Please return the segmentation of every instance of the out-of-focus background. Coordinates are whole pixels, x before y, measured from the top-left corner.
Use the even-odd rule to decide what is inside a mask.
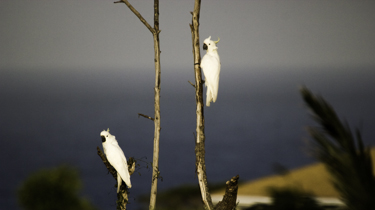
[[[0,201],[1,209],[19,209],[16,193],[22,182],[32,173],[41,169],[67,164],[78,168],[83,182],[83,194],[99,209],[114,209],[116,199],[115,182],[96,153],[96,146],[101,147],[100,131],[108,128],[115,135],[127,157],[135,157],[142,166],[133,177],[129,209],[139,208],[138,196],[149,193],[151,182],[151,170],[146,168],[152,160],[153,124],[150,120],[138,117],[138,113],[153,116],[154,56],[152,34],[124,4],[113,4],[113,1],[86,0],[44,1],[0,1],[0,129],[2,135]],[[339,116],[346,119],[351,126],[360,128],[366,145],[374,145],[375,68],[375,14],[373,10],[375,3],[370,1],[253,1],[234,1],[204,0],[201,5],[200,26],[201,42],[210,35],[214,39],[220,36],[219,51],[222,65],[218,101],[205,109],[206,137],[206,163],[209,182],[222,183],[239,173],[241,180],[250,180],[275,173],[275,164],[291,169],[312,163],[316,160],[309,154],[308,137],[305,126],[316,125],[310,118],[299,94],[299,87],[304,84],[315,93],[319,93],[333,105]],[[160,191],[186,184],[196,184],[194,144],[195,118],[195,105],[194,90],[188,81],[194,81],[193,62],[190,26],[194,1],[167,1],[160,1],[161,91],[161,108],[160,171],[164,181],[158,183]],[[149,23],[153,23],[153,3],[149,1],[130,1]]]

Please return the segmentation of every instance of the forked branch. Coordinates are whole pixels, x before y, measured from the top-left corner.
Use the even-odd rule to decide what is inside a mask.
[[[156,33],[160,33],[160,30],[157,30],[157,31],[153,28],[151,26],[143,17],[127,0],[120,0],[122,1],[117,1],[113,3],[124,3],[139,19],[149,30],[150,32],[154,34]]]
[[[150,25],[132,5],[126,0],[120,0],[113,3],[125,3],[128,7],[140,20],[149,30],[152,33],[154,42],[154,49],[155,57],[154,55],[155,69],[155,76],[154,99],[154,118],[141,114],[138,116],[142,116],[151,120],[154,122],[154,138],[153,161],[153,172],[152,177],[158,177],[160,173],[158,169],[160,132],[161,128],[160,123],[160,82],[161,78],[160,63],[160,54],[159,33],[161,32],[159,29],[159,0],[154,0],[154,27],[151,27]],[[154,210],[156,205],[157,185],[157,179],[152,178],[150,198],[150,202],[149,209]]]

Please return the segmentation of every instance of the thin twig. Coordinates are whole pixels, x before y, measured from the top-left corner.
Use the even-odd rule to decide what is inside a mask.
[[[150,26],[150,25],[142,16],[127,0],[120,0],[122,1],[117,1],[113,3],[122,3],[126,4],[131,11],[137,16],[144,25],[148,28],[150,32],[154,34],[155,33],[160,33],[160,30],[156,31],[155,30],[155,29]]]
[[[154,118],[151,117],[140,113],[138,113],[138,117],[141,116],[143,117],[151,120],[154,121]]]
[[[191,85],[195,88],[195,86],[192,82],[188,81]]]

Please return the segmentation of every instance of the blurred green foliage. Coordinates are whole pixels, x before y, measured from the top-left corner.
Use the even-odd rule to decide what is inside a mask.
[[[18,201],[23,208],[29,210],[73,210],[92,210],[96,209],[87,199],[79,197],[79,192],[83,186],[77,170],[69,166],[62,166],[50,169],[43,169],[32,174],[24,181],[18,190]]]
[[[300,189],[292,188],[291,187],[287,188],[278,188],[272,187],[268,189],[272,199],[271,209],[274,210],[322,210],[323,208],[319,206],[317,201],[313,198],[313,195]]]
[[[187,184],[159,192],[158,193],[158,198],[156,206],[156,210],[177,210],[175,209],[182,210],[204,210],[199,185],[197,184]],[[216,190],[221,189],[225,187],[225,183],[218,183],[214,184],[209,184],[209,189],[213,191]],[[139,197],[139,201],[144,204],[148,204],[149,200],[149,196],[150,195],[146,194]]]
[[[202,202],[200,195],[200,190],[198,185],[184,185],[179,187],[174,188],[164,191],[158,193],[158,201],[156,207],[157,210],[177,210],[175,209],[184,210],[204,210]],[[149,195],[144,195],[140,197],[140,201],[146,204],[149,202]]]
[[[271,199],[271,204],[260,203],[253,205],[245,210],[324,210],[325,208],[319,205],[319,204],[314,198],[313,194],[307,192],[301,189],[293,187],[269,187],[268,189]]]

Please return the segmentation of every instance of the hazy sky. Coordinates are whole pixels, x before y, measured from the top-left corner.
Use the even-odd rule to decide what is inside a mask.
[[[297,1],[261,0],[257,1],[233,0],[229,1],[217,0],[202,0],[200,27],[201,42],[210,35],[215,39],[220,36],[219,50],[223,70],[284,67],[375,67],[375,1],[351,1],[333,0]],[[153,68],[153,45],[152,35],[146,28],[124,4],[113,4],[113,0],[78,0],[50,1],[2,0],[0,4],[0,69],[17,68],[36,69],[45,68],[72,69]],[[193,60],[189,25],[194,4],[193,0],[176,1],[168,0],[160,0],[161,53],[162,70],[169,70],[192,67]],[[140,0],[136,1],[129,0],[134,7],[139,10],[148,22],[153,25],[153,1]]]

